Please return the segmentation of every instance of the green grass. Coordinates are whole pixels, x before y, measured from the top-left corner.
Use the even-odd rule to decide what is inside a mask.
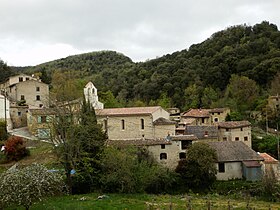
[[[76,210],[124,210],[143,210],[147,209],[154,210],[169,210],[172,204],[172,210],[186,210],[189,198],[193,210],[207,209],[207,202],[210,202],[212,210],[223,210],[228,209],[228,201],[235,210],[241,210],[246,209],[247,204],[248,204],[246,200],[239,200],[229,199],[225,197],[212,195],[207,196],[193,195],[189,196],[173,195],[174,196],[166,195],[130,194],[109,194],[107,199],[97,199],[98,194],[94,194],[65,196],[50,198],[42,202],[35,204],[31,207],[31,210],[69,210],[67,209]],[[280,209],[280,203],[271,203],[255,200],[251,198],[249,205],[252,209],[259,210],[268,210],[270,205],[272,210]],[[25,209],[23,208],[8,208],[11,209]]]

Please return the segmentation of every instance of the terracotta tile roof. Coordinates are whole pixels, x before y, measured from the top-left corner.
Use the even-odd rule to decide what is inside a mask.
[[[272,163],[278,164],[278,160],[277,160],[268,154],[266,153],[260,153],[259,155],[264,158],[264,162],[267,163],[274,164]]]
[[[218,122],[217,124],[219,128],[238,128],[251,126],[251,123],[248,121],[229,121],[225,122]]]
[[[154,107],[138,107],[120,108],[100,109],[95,110],[97,116],[114,116],[131,115],[149,115],[162,108],[160,106],[156,106]]]
[[[244,161],[250,161],[254,160],[259,161],[264,160],[258,153],[253,150],[248,146],[247,145],[240,141],[225,141],[221,142],[207,142],[210,146],[211,147],[216,150],[218,158],[218,162],[234,162],[239,161],[237,162]]]
[[[191,109],[188,111],[183,113],[182,117],[188,117],[199,118],[204,117],[202,118],[209,117],[210,117],[209,111],[211,110],[209,109]]]
[[[159,145],[164,144],[168,145],[172,143],[171,142],[166,140],[167,139],[152,139],[140,138],[136,138],[134,139],[116,140],[107,140],[107,145],[118,146],[122,147],[125,146],[146,146]]]
[[[159,118],[153,122],[155,125],[165,125],[176,124],[176,122],[169,120],[161,117]]]

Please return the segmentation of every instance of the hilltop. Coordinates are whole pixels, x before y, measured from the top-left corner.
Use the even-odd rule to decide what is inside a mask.
[[[116,98],[120,101],[131,101],[140,100],[147,104],[157,103],[161,99],[167,99],[169,105],[184,108],[184,104],[189,100],[186,94],[186,88],[192,88],[194,84],[198,88],[196,93],[199,97],[199,102],[197,106],[203,106],[201,99],[205,93],[205,88],[210,88],[220,98],[224,97],[225,92],[232,74],[245,76],[255,81],[264,93],[269,89],[271,82],[280,69],[280,33],[276,25],[265,21],[253,26],[241,25],[233,26],[221,31],[215,33],[206,40],[201,43],[190,46],[190,48],[144,62],[135,63],[128,57],[120,53],[112,51],[107,51],[95,52],[72,56],[45,63],[32,67],[20,69],[23,71],[30,73],[40,72],[48,77],[47,83],[52,83],[51,79],[52,73],[56,70],[63,72],[68,71],[72,71],[76,72],[74,79],[87,80],[92,80],[100,91],[111,91]]]

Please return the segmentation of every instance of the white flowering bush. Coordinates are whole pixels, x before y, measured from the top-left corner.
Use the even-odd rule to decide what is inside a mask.
[[[11,205],[18,205],[24,206],[27,210],[35,201],[41,201],[45,197],[56,195],[62,193],[64,188],[64,182],[62,176],[58,174],[49,172],[45,167],[39,164],[33,164],[33,165],[26,167],[22,169],[17,169],[5,172],[0,175],[0,194],[1,208]]]

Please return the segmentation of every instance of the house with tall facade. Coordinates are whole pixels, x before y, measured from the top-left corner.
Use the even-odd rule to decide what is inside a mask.
[[[1,90],[4,90],[5,93],[10,102],[15,104],[21,102],[26,105],[33,107],[48,107],[49,105],[49,86],[41,81],[41,80],[33,76],[29,76],[24,74],[20,74],[15,76],[10,77],[7,81],[1,84],[0,85]]]
[[[221,141],[241,141],[243,142],[250,147],[252,147],[251,130],[251,123],[248,121],[228,121],[226,122],[221,122],[217,123],[218,129],[218,140]]]

